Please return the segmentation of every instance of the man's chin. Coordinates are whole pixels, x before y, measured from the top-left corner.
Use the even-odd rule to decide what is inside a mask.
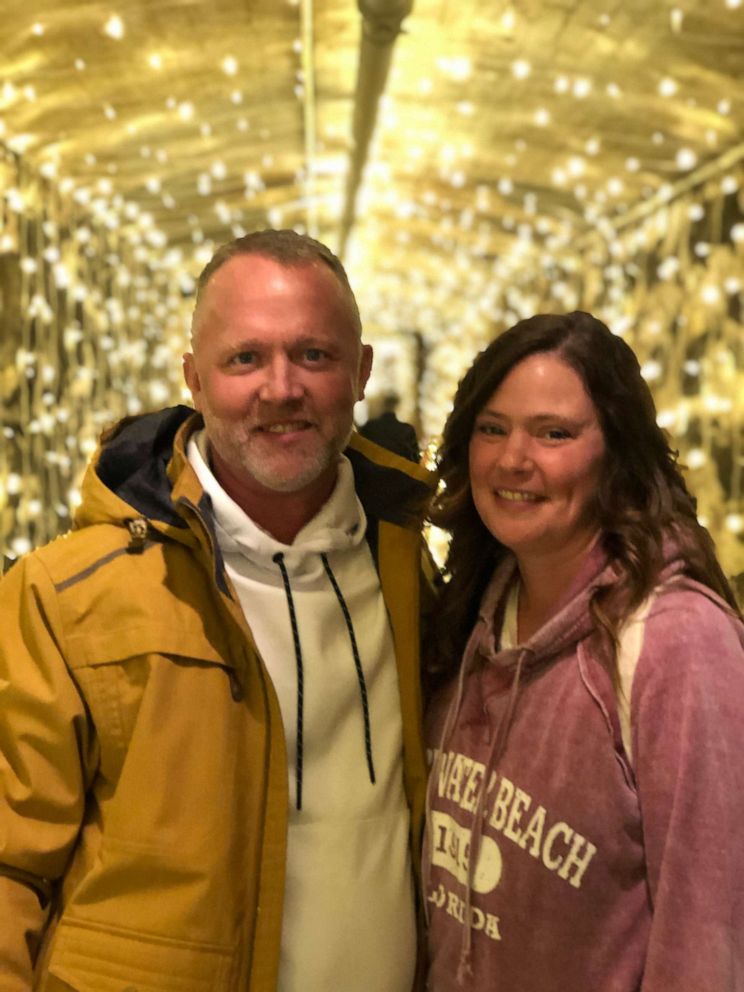
[[[337,458],[325,458],[305,466],[301,469],[289,470],[278,467],[273,470],[265,465],[247,465],[246,468],[254,481],[264,488],[272,492],[286,494],[298,493],[324,481],[331,473],[331,465],[335,466]]]

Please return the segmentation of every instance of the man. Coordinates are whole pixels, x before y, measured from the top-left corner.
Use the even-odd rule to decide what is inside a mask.
[[[288,230],[248,235],[220,249],[200,277],[185,375],[198,414],[183,406],[124,421],[105,436],[85,480],[74,532],[18,562],[0,588],[0,961],[3,990],[266,992],[273,989],[309,992],[407,992],[416,980],[415,890],[425,781],[417,666],[421,543],[418,520],[430,479],[423,469],[352,434],[352,406],[362,397],[373,359],[343,267],[325,246]]]

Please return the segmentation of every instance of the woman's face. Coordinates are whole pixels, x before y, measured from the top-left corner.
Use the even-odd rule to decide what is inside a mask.
[[[474,502],[481,519],[493,536],[516,554],[518,559],[543,555],[575,555],[591,542],[598,526],[591,512],[606,450],[596,410],[578,374],[554,352],[540,352],[523,359],[507,375],[476,418],[469,446],[469,474]]]

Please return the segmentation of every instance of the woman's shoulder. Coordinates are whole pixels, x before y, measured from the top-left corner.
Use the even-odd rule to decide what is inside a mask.
[[[696,631],[730,631],[741,639],[744,634],[744,626],[725,601],[711,589],[685,576],[678,576],[661,585],[654,591],[647,615],[647,625],[657,631],[665,630],[667,635],[676,639],[689,636]]]
[[[708,680],[715,671],[719,676],[727,669],[744,679],[744,625],[717,594],[703,585],[680,576],[656,589],[648,606],[643,625],[642,642],[635,681],[641,682],[673,679]]]

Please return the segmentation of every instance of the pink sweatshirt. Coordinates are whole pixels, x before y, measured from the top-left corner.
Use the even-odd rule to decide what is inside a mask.
[[[480,616],[465,652],[461,699],[453,683],[433,702],[428,721],[429,747],[440,753],[432,774],[424,873],[430,928],[430,991],[457,992],[463,988],[496,992],[744,992],[744,630],[713,593],[679,576],[659,591],[647,620],[631,693],[631,763],[623,747],[615,688],[595,655],[587,601],[593,585],[614,580],[598,554],[593,555],[564,607],[525,646],[498,651],[502,607],[514,566],[507,561],[497,571],[483,599]],[[475,871],[469,871],[470,837],[480,817],[481,827]],[[520,660],[519,684],[512,693]]]

